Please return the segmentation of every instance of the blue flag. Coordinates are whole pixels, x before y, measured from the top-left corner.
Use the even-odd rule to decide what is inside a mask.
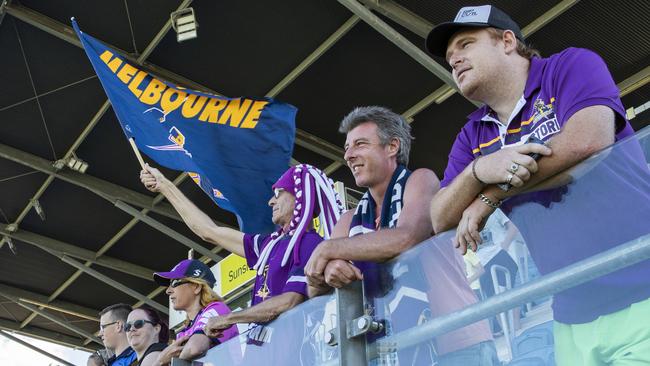
[[[149,74],[97,40],[81,32],[73,19],[72,23],[110,101],[127,138],[134,138],[139,149],[156,162],[168,168],[187,172],[198,185],[221,207],[236,214],[242,231],[253,233],[271,232],[274,228],[271,220],[272,212],[267,202],[272,193],[271,186],[287,169],[292,152],[295,133],[295,116],[297,111],[294,106],[267,98],[228,98],[186,89]]]

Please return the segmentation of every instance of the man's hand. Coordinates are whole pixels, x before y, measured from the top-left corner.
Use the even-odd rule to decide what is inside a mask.
[[[180,355],[185,343],[189,340],[190,336],[186,336],[178,339],[168,346],[159,354],[158,358],[154,364],[155,365],[169,365],[172,358],[178,358]]]
[[[464,211],[460,221],[456,230],[456,235],[454,241],[455,248],[458,248],[463,255],[467,252],[467,248],[470,247],[473,251],[477,250],[478,246],[481,242],[480,232],[483,228],[488,218],[496,210],[477,198]]]
[[[143,184],[149,191],[156,192],[160,192],[162,185],[168,180],[164,176],[158,169],[151,167],[146,163],[145,169],[141,170],[140,175],[140,179]]]
[[[318,245],[312,253],[308,262],[304,270],[309,285],[318,288],[326,287],[324,272],[327,265],[332,258],[329,257],[328,250],[328,241],[324,241]]]
[[[363,276],[360,270],[350,262],[340,259],[336,259],[329,261],[324,271],[325,282],[331,287],[340,288],[352,282],[363,279]]]
[[[538,163],[531,157],[527,154],[535,153],[547,156],[551,154],[551,149],[546,146],[535,143],[530,143],[513,147],[507,147],[481,158],[474,166],[476,175],[481,181],[487,184],[508,183],[515,187],[521,187],[538,169]]]
[[[228,321],[227,316],[217,316],[215,317],[209,318],[207,323],[204,327],[204,332],[208,337],[213,338],[220,337],[224,330],[232,326],[232,323]]]

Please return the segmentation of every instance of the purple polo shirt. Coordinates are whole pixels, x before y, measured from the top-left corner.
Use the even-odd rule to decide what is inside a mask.
[[[596,54],[586,49],[569,48],[564,51],[546,58],[532,58],[530,66],[529,75],[524,91],[525,104],[519,113],[505,129],[495,122],[496,115],[488,106],[484,106],[468,116],[469,120],[457,136],[451,150],[441,187],[445,187],[478,156],[492,153],[506,146],[518,145],[527,140],[531,134],[545,141],[549,139],[561,129],[574,113],[584,108],[595,105],[606,105],[617,113],[616,141],[635,133],[625,117],[625,110],[619,98],[619,91],[610,74],[604,61]]]
[[[642,152],[637,144],[627,142],[585,173],[577,182],[558,188],[516,196],[506,201],[502,207],[521,232],[542,275],[549,273],[648,233],[649,225],[639,217],[650,217],[650,176]],[[445,187],[477,157],[495,152],[504,147],[521,144],[532,134],[545,141],[558,133],[575,112],[592,105],[605,105],[616,113],[616,141],[634,134],[633,130],[625,117],[625,112],[619,97],[619,92],[604,62],[597,54],[585,49],[570,48],[547,58],[532,58],[523,97],[518,106],[520,110],[507,126],[500,124],[489,107],[484,106],[468,116],[469,120],[458,135],[452,149],[441,186]],[[599,278],[555,295],[553,306],[555,320],[570,324],[590,322],[598,317],[626,308],[631,304],[650,297],[650,260]]]
[[[300,244],[299,262],[295,263],[291,263],[291,257],[284,267],[280,266],[291,237],[287,235],[279,241],[272,250],[267,263],[268,268],[265,276],[256,275],[255,284],[253,290],[252,305],[255,305],[267,299],[281,294],[287,292],[295,292],[303,295],[307,298],[307,283],[304,271],[304,267],[309,259],[313,251],[323,238],[313,231],[309,231],[303,234]],[[259,256],[271,240],[271,234],[245,234],[243,242],[247,263],[251,269],[256,263]],[[265,282],[269,292],[267,297],[260,296],[260,291],[264,286]]]

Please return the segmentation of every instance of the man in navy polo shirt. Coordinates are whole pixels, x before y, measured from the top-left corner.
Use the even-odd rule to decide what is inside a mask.
[[[428,36],[426,46],[432,54],[446,58],[452,68],[452,76],[464,97],[486,104],[471,115],[454,142],[440,192],[431,201],[432,224],[436,233],[457,226],[456,243],[463,253],[470,246],[474,251],[481,241],[479,232],[486,220],[505,199],[504,210],[521,231],[542,274],[554,271],[620,244],[647,234],[650,196],[649,180],[643,156],[633,143],[603,159],[580,184],[562,186],[557,183],[534,187],[539,183],[575,165],[596,152],[633,133],[620,100],[618,90],[603,60],[590,50],[570,48],[547,58],[540,58],[538,52],[526,46],[520,28],[509,16],[493,6],[462,7],[453,21],[436,26]],[[556,358],[559,365],[650,364],[650,264],[646,261],[556,294],[554,300]],[[603,202],[609,202],[611,211],[620,206],[622,212],[609,213]],[[546,144],[527,143],[532,136]],[[532,158],[531,153],[540,154],[539,162]],[[621,150],[627,153],[628,159],[621,159]],[[532,188],[538,192],[522,193]]]

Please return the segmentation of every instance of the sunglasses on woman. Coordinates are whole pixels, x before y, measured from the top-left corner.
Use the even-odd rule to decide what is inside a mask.
[[[157,325],[153,322],[148,320],[141,319],[135,321],[131,323],[127,322],[125,325],[125,332],[129,332],[132,329],[140,329],[147,323],[151,324],[152,325]]]
[[[179,279],[175,279],[170,282],[170,287],[175,288],[181,285],[188,283],[190,283],[190,281]]]

